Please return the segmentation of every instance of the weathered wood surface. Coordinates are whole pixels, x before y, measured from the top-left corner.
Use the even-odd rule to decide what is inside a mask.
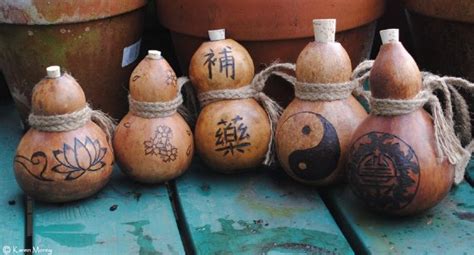
[[[297,183],[289,179],[284,173],[267,170],[261,170],[252,173],[225,175],[208,171],[200,161],[196,160],[187,173],[176,181],[176,188],[183,218],[181,223],[186,224],[186,229],[190,237],[191,245],[197,254],[265,254],[275,252],[279,254],[353,254],[352,250],[344,237],[315,189]]]
[[[420,215],[402,218],[381,216],[368,211],[364,206],[363,202],[356,198],[348,187],[341,186],[333,188],[329,191],[324,193],[326,200],[337,218],[341,228],[346,234],[357,253],[366,254],[474,254],[474,189],[467,181],[452,189],[449,195],[439,205]],[[469,172],[474,173],[474,162],[471,161]]]
[[[0,195],[0,249],[7,247],[21,249],[25,248],[25,215],[24,198],[23,193],[17,184],[15,180],[13,169],[13,163],[16,147],[21,137],[23,132],[20,126],[20,118],[12,103],[8,101],[4,101],[0,103],[0,181],[1,190]]]
[[[102,192],[91,198],[71,203],[56,205],[37,202],[34,206],[33,228],[34,238],[34,246],[52,249],[56,254],[184,254],[184,249],[180,237],[167,190],[164,185],[148,186],[132,183],[116,169],[111,181]]]

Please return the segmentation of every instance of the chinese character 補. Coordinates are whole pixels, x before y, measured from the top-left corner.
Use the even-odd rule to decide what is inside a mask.
[[[250,146],[250,142],[245,142],[245,140],[249,140],[250,136],[247,131],[247,126],[242,122],[243,118],[238,115],[229,121],[222,119],[217,123],[218,129],[215,134],[216,141],[215,144],[217,148],[215,150],[224,152],[224,156],[230,153],[230,154],[234,155],[234,152],[244,153],[244,148]]]
[[[219,55],[219,72],[221,73],[225,73],[226,77],[235,80],[235,62],[234,58],[232,54],[232,48],[228,46],[227,46],[222,49],[222,51],[218,53]],[[205,54],[204,57],[205,57],[204,66],[207,66],[208,70],[208,75],[209,79],[213,79],[213,74],[212,70],[213,68],[216,64],[217,59],[213,50],[209,48],[209,53]]]

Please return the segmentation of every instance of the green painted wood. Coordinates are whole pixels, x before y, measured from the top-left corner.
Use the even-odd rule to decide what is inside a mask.
[[[34,207],[33,225],[34,245],[43,248],[52,249],[55,254],[185,254],[167,190],[164,185],[152,186],[137,184],[130,181],[116,168],[111,181],[102,191],[95,196],[81,201],[56,205],[37,202]]]
[[[23,132],[20,126],[20,119],[18,114],[14,107],[12,102],[8,101],[4,101],[0,103],[0,182],[1,191],[0,194],[0,249],[9,246],[13,251],[13,248],[21,249],[25,248],[24,239],[25,241],[25,214],[23,193],[17,184],[14,176],[13,167],[13,160],[17,145],[21,137]]]
[[[346,234],[358,253],[363,254],[474,254],[474,189],[466,181],[452,189],[448,197],[443,200],[438,206],[420,215],[400,218],[377,215],[367,210],[361,201],[354,196],[349,187],[340,186],[332,189],[323,195],[337,217],[341,227]]]
[[[310,187],[306,187],[290,180],[285,174],[268,170],[251,173],[228,175],[209,172],[197,158],[187,173],[176,181],[176,191],[183,219],[193,247],[197,254],[320,254],[353,254],[352,250],[315,189]]]

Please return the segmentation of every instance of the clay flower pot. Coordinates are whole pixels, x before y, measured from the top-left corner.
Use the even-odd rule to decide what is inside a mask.
[[[362,59],[367,58],[371,48],[374,34],[375,22],[383,13],[385,1],[381,0],[336,0],[332,1],[320,0],[297,0],[293,1],[281,0],[266,1],[262,0],[243,0],[239,1],[221,0],[203,0],[199,1],[189,0],[157,0],[158,17],[163,25],[171,30],[177,56],[182,70],[187,70],[192,55],[206,38],[208,29],[225,28],[229,37],[233,38],[244,46],[248,50],[254,61],[256,72],[276,60],[294,63],[302,49],[312,40],[313,34],[312,28],[309,24],[316,18],[337,18],[337,39],[349,53],[353,66],[357,65]],[[290,102],[289,95],[293,95],[289,86],[284,88],[276,86],[270,86],[270,95],[281,102]]]
[[[414,41],[417,61],[422,69],[443,75],[459,76],[474,82],[474,1],[470,0],[434,0],[430,1],[416,0],[405,0],[405,4],[409,14],[408,19]],[[467,99],[471,113],[474,109],[474,98],[465,91],[460,92]],[[474,129],[472,133],[474,136]]]
[[[31,91],[36,82],[44,76],[43,69],[52,64],[62,65],[67,72],[71,72],[79,81],[90,103],[96,108],[101,109],[117,118],[123,116],[127,110],[127,95],[128,79],[136,63],[138,55],[143,28],[144,8],[147,0],[124,0],[119,2],[112,0],[100,0],[66,1],[59,0],[39,1],[28,0],[22,1],[8,0],[0,2],[0,69],[4,75],[16,105],[24,121],[30,110]]]
[[[474,1],[470,0],[434,0],[430,1],[418,0],[405,0],[406,7],[409,12],[409,22],[414,40],[417,55],[417,59],[422,68],[441,74],[459,76],[464,77],[474,82]]]

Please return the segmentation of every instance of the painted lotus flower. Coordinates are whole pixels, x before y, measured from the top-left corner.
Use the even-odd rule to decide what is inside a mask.
[[[78,138],[74,138],[74,148],[67,144],[64,144],[62,150],[57,150],[53,151],[54,156],[59,163],[59,164],[53,167],[52,171],[63,174],[66,174],[65,180],[73,180],[78,178],[88,171],[97,171],[103,168],[107,164],[102,160],[107,152],[107,148],[101,147],[100,143],[97,139],[93,141],[90,137],[86,137],[85,142],[81,142]]]

